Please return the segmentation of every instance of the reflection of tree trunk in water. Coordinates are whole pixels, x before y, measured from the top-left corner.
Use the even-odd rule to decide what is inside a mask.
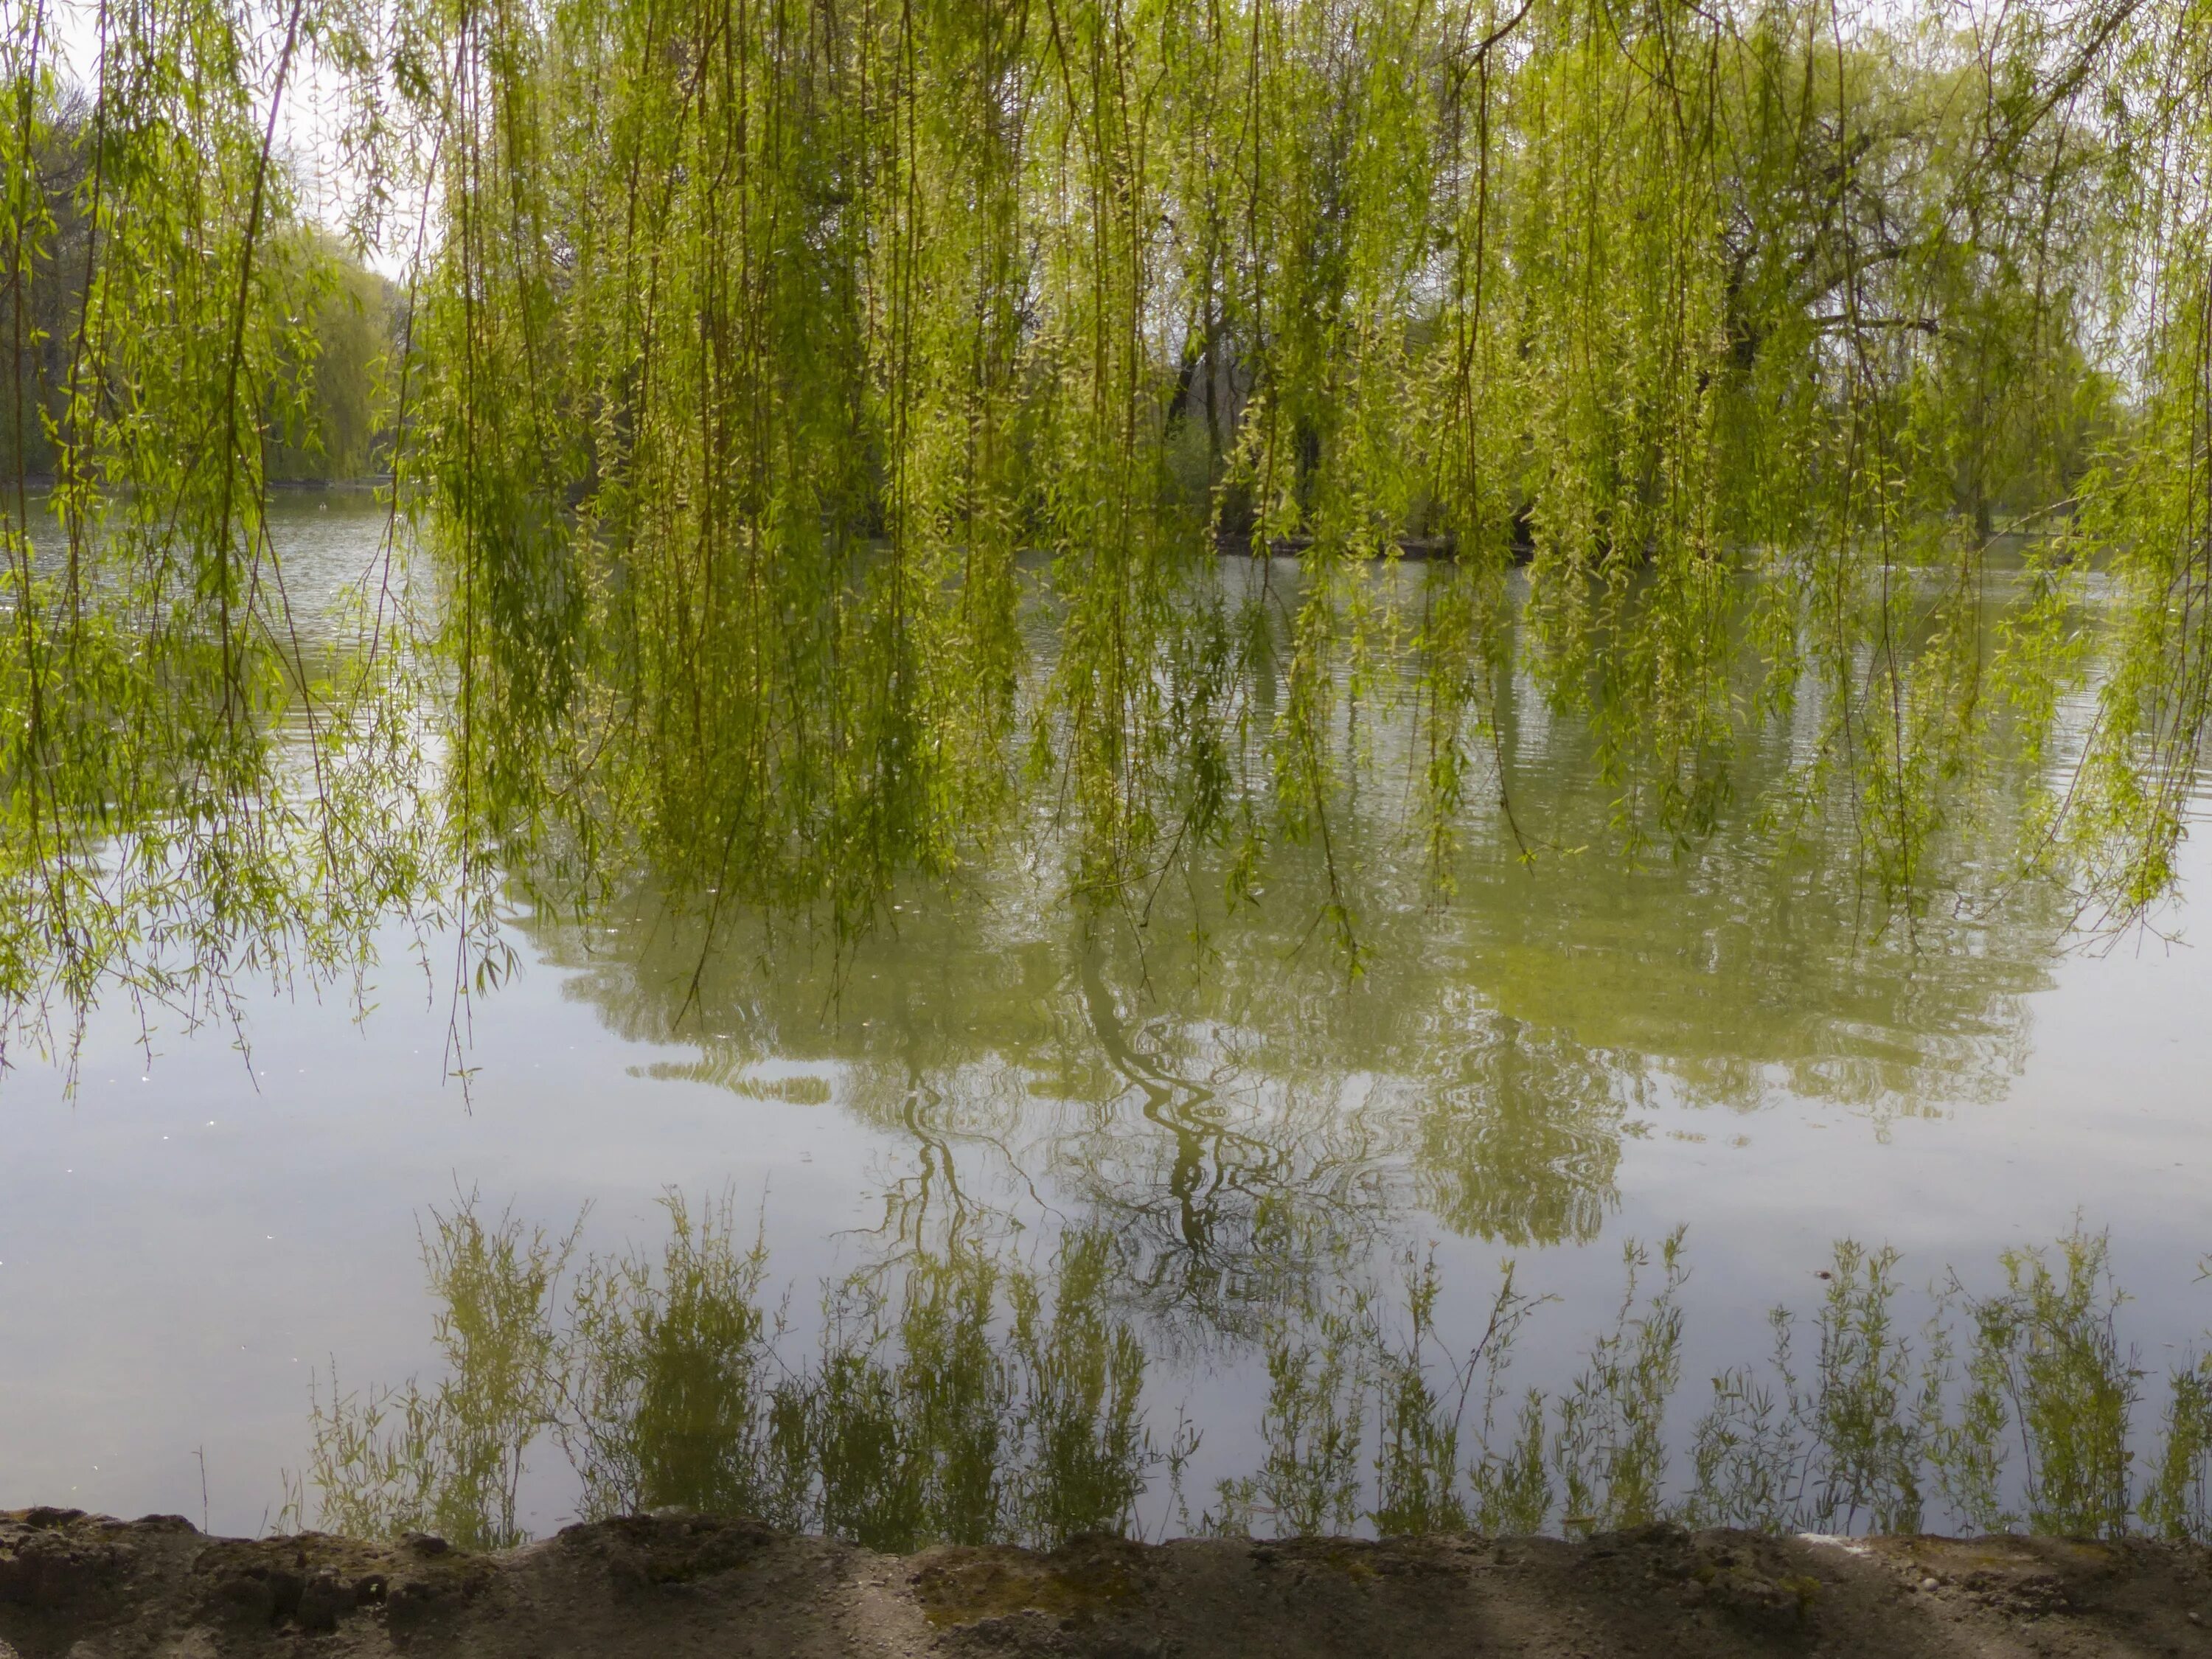
[[[933,1190],[940,1182],[949,1197],[950,1214],[946,1239],[954,1245],[960,1242],[976,1212],[961,1188],[953,1146],[930,1121],[923,1097],[930,1096],[929,1104],[936,1103],[933,1091],[929,1091],[919,1069],[914,1069],[902,1104],[901,1119],[915,1144],[918,1171],[910,1182],[901,1181],[886,1197],[899,1240],[919,1249],[927,1247],[924,1231],[932,1205]]]
[[[1144,1097],[1143,1115],[1175,1138],[1175,1158],[1165,1188],[1176,1210],[1176,1231],[1185,1253],[1186,1285],[1194,1289],[1200,1273],[1218,1273],[1224,1268],[1218,1231],[1222,1219],[1219,1201],[1224,1192],[1243,1194],[1282,1182],[1291,1158],[1286,1151],[1228,1128],[1209,1109],[1216,1097],[1212,1087],[1176,1075],[1136,1048],[1127,1036],[1115,999],[1101,972],[1098,951],[1087,936],[1077,946],[1078,969],[1090,1023],[1104,1057]]]
[[[1531,849],[1513,804],[1509,770],[1518,752],[1518,702],[1514,665],[1519,659],[1518,619],[1510,617],[1505,625],[1507,645],[1501,659],[1486,665],[1491,692],[1490,728],[1492,756],[1499,807],[1519,854],[1526,860]]]
[[[1211,1256],[1212,1202],[1223,1182],[1220,1159],[1208,1159],[1206,1136],[1220,1139],[1220,1126],[1204,1122],[1204,1133],[1177,1109],[1182,1099],[1194,1105],[1212,1098],[1212,1090],[1175,1076],[1158,1063],[1138,1054],[1127,1041],[1115,1002],[1101,974],[1097,952],[1086,929],[1075,951],[1085,1008],[1092,1032],[1109,1065],[1145,1096],[1144,1115],[1174,1136],[1176,1153],[1166,1188],[1178,1212],[1180,1237],[1194,1261]],[[1206,1165],[1214,1164],[1211,1177]]]
[[[927,1073],[919,1063],[908,1061],[906,1088],[898,1095],[895,1119],[914,1144],[916,1170],[891,1182],[884,1194],[884,1222],[878,1231],[918,1254],[941,1252],[981,1243],[988,1237],[988,1223],[1021,1227],[1014,1212],[969,1194],[958,1174],[960,1149],[995,1156],[1013,1183],[1025,1190],[1039,1212],[1058,1221],[1065,1219],[1039,1189],[1007,1140],[984,1129],[963,1127],[956,1120],[949,1128],[939,1122],[938,1110],[946,1101],[942,1091],[927,1081]],[[939,1236],[933,1242],[928,1224],[941,1188],[946,1205],[946,1220]],[[889,1128],[889,1115],[870,1120]]]
[[[1217,1322],[1222,1316],[1218,1292],[1239,1268],[1254,1269],[1270,1255],[1270,1228],[1297,1225],[1308,1206],[1305,1200],[1332,1210],[1340,1224],[1346,1216],[1370,1217],[1377,1206],[1376,1194],[1358,1178],[1370,1166],[1364,1144],[1351,1152],[1324,1148],[1308,1167],[1300,1168],[1301,1133],[1291,1124],[1279,1125],[1279,1142],[1236,1129],[1222,1121],[1223,1108],[1215,1086],[1180,1076],[1133,1041],[1104,976],[1099,948],[1087,933],[1075,945],[1076,972],[1087,1018],[1102,1057],[1141,1097],[1143,1117],[1174,1138],[1173,1165],[1163,1179],[1145,1179],[1135,1198],[1112,1192],[1102,1176],[1100,1196],[1121,1210],[1120,1231],[1153,1219],[1165,1222],[1155,1235],[1164,1245],[1158,1264],[1138,1273],[1144,1289],[1167,1291],[1178,1302],[1204,1306]],[[1279,1271],[1292,1264],[1276,1249],[1265,1271]]]

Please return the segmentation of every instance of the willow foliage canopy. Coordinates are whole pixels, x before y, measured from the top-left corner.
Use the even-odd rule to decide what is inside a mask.
[[[1595,734],[1626,848],[1692,847],[1735,799],[1745,746],[1788,738],[1790,763],[1759,803],[1778,832],[1843,802],[1856,878],[1905,927],[1933,896],[1927,849],[1971,798],[2002,724],[2034,781],[2020,866],[2072,884],[2094,915],[2132,920],[2168,892],[2212,694],[2211,7],[2200,0],[1853,9],[1830,0],[6,0],[0,321],[10,349],[0,988],[15,1027],[87,1001],[103,976],[189,1001],[255,962],[343,973],[395,908],[489,927],[495,879],[568,903],[640,878],[721,905],[811,906],[858,927],[900,876],[948,872],[1040,821],[1085,902],[1133,902],[1172,870],[1246,894],[1286,843],[1329,872],[1326,927],[1357,966],[1360,919],[1338,873],[1345,800],[1367,772],[1402,782],[1432,891],[1446,895],[1469,816],[1503,809],[1534,854],[1495,744],[1495,701],[1516,673]],[[307,210],[286,108],[314,99],[353,191],[347,232],[404,291],[377,382],[395,522],[349,627],[305,640],[266,519],[274,458],[336,441],[317,400],[331,306],[362,283]],[[1297,556],[1234,600],[1215,577],[1220,550]],[[1407,552],[1434,555],[1419,582],[1377,580]]]

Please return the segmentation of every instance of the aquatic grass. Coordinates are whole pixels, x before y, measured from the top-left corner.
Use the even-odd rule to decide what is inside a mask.
[[[563,1285],[576,1235],[556,1240],[508,1215],[487,1223],[471,1199],[433,1216],[424,1246],[447,1374],[436,1382],[316,1397],[307,1482],[319,1491],[324,1523],[368,1536],[430,1529],[475,1548],[520,1542],[514,1494],[532,1449],[556,1445],[578,1477],[582,1512],[592,1517],[669,1506],[754,1515],[891,1551],[1010,1539],[1052,1546],[1083,1533],[1129,1528],[1150,1475],[1164,1461],[1141,1420],[1145,1355],[1109,1297],[1116,1252],[1102,1235],[1070,1236],[1045,1276],[969,1247],[849,1277],[826,1288],[817,1352],[799,1364],[783,1350],[784,1315],[764,1302],[765,1252],[742,1242],[728,1194],[695,1206],[673,1191],[665,1200],[670,1233],[661,1250],[587,1257]]]
[[[1695,1427],[1690,1450],[1693,1485],[1680,1505],[1683,1522],[1692,1527],[1732,1527],[1769,1532],[1796,1530],[1800,1524],[1810,1462],[1791,1360],[1793,1321],[1788,1310],[1777,1309],[1769,1316],[1774,1336],[1767,1376],[1754,1364],[1729,1367],[1711,1380],[1711,1403]]]
[[[1405,1296],[1407,1331],[1401,1343],[1384,1342],[1378,1352],[1378,1443],[1375,1463],[1375,1502],[1368,1518],[1382,1535],[1462,1531],[1468,1522],[1468,1505],[1459,1488],[1461,1425],[1480,1353],[1439,1381],[1430,1375],[1429,1355],[1436,1339],[1435,1309],[1441,1288],[1432,1256],[1407,1267]],[[1513,1315],[1509,1279],[1504,1311],[1493,1310],[1492,1328]]]
[[[1436,1302],[1442,1288],[1432,1256],[1403,1263],[1405,1323],[1401,1333],[1379,1323],[1371,1336],[1379,1376],[1374,1504],[1365,1517],[1382,1534],[1459,1531],[1532,1532],[1540,1529],[1553,1502],[1544,1442],[1545,1407],[1540,1390],[1527,1391],[1509,1438],[1499,1413],[1509,1399],[1504,1378],[1521,1328],[1550,1299],[1518,1290],[1514,1262],[1504,1261],[1483,1332],[1463,1357],[1450,1357],[1436,1328]],[[1431,1365],[1440,1353],[1449,1363],[1443,1376],[1431,1376]]]
[[[1899,1256],[1893,1249],[1868,1250],[1846,1239],[1835,1246],[1827,1291],[1816,1319],[1815,1392],[1805,1412],[1810,1439],[1820,1450],[1820,1469],[1809,1498],[1808,1520],[1814,1529],[1911,1533],[1921,1529],[1922,1434],[1911,1349],[1894,1331],[1892,1312]]]
[[[1208,1529],[1226,1534],[1249,1534],[1257,1518],[1267,1517],[1271,1531],[1292,1535],[1338,1534],[1350,1530],[1359,1518],[1360,1468],[1372,1382],[1368,1340],[1369,1294],[1355,1291],[1322,1310],[1311,1327],[1285,1325],[1268,1334],[1264,1354],[1268,1388],[1260,1431],[1267,1451],[1261,1468],[1250,1476],[1224,1480],[1218,1489],[1218,1510],[1207,1516]]]
[[[1966,1369],[1979,1413],[2008,1415],[2021,1452],[2024,1518],[2031,1529],[2076,1536],[2116,1536],[2127,1530],[2132,1519],[2130,1424],[2143,1374],[2118,1341],[2114,1317],[2123,1296],[2110,1276],[2107,1240],[2077,1231],[2059,1242],[2057,1273],[2041,1250],[2008,1251],[2002,1259],[2008,1288],[2003,1293],[1966,1302],[1974,1335]]]
[[[1653,1262],[1648,1249],[1632,1238],[1622,1246],[1626,1283],[1614,1327],[1595,1338],[1584,1368],[1559,1396],[1549,1457],[1564,1508],[1560,1523],[1570,1531],[1611,1530],[1647,1523],[1659,1517],[1667,1456],[1663,1415],[1679,1379],[1682,1314],[1678,1297],[1689,1273],[1683,1251],[1686,1229],[1676,1229],[1660,1245],[1661,1284],[1639,1308],[1638,1286]]]
[[[1911,1532],[1920,1529],[1929,1410],[1940,1408],[1938,1399],[1922,1391],[1932,1374],[1893,1328],[1898,1255],[1843,1240],[1835,1248],[1825,1297],[1814,1319],[1817,1346],[1809,1378],[1802,1382],[1791,1359],[1796,1319],[1786,1308],[1771,1311],[1773,1348],[1766,1367],[1734,1366],[1712,1380],[1712,1404],[1693,1432],[1694,1485],[1682,1511],[1698,1523],[1747,1525],[1769,1529]]]

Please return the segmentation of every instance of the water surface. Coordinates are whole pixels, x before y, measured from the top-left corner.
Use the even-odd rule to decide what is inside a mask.
[[[1355,980],[1314,921],[1327,892],[1317,854],[1291,849],[1269,865],[1257,903],[1230,912],[1199,884],[1100,915],[1068,902],[1047,841],[1012,843],[951,883],[903,889],[857,944],[804,919],[726,918],[709,934],[693,908],[646,889],[581,921],[509,908],[517,973],[463,1005],[453,996],[451,940],[390,929],[366,1001],[247,988],[236,1030],[104,1006],[85,1035],[74,1097],[58,1069],[19,1057],[0,1097],[0,1498],[132,1514],[163,1510],[248,1532],[273,1519],[311,1442],[310,1392],[435,1373],[419,1231],[465,1196],[562,1231],[582,1214],[579,1257],[664,1236],[663,1194],[731,1194],[764,1243],[796,1344],[812,1340],[822,1282],[962,1239],[1042,1267],[1069,1230],[1103,1230],[1123,1254],[1109,1298],[1145,1346],[1147,1417],[1203,1428],[1187,1480],[1201,1494],[1259,1461],[1266,1333],[1282,1310],[1433,1253],[1446,1343],[1472,1342],[1506,1255],[1527,1287],[1559,1297],[1527,1326],[1514,1377],[1558,1385],[1614,1310],[1622,1241],[1689,1229],[1682,1424],[1712,1373],[1764,1350],[1766,1308],[1812,1302],[1838,1237],[1897,1246],[1911,1297],[1948,1267],[1987,1283],[2001,1250],[2108,1227],[2128,1335],[2155,1379],[2212,1326],[2206,1252],[2212,971],[2190,939],[2209,855],[2191,842],[2171,933],[2085,943],[2061,895],[1990,879],[1913,919],[1884,914],[1821,823],[1780,860],[1752,804],[1790,754],[1787,733],[1748,762],[1739,806],[1692,848],[1621,850],[1587,739],[1519,678],[1499,737],[1516,823],[1475,813],[1451,901],[1425,897],[1402,801],[1375,788],[1346,812],[1339,849],[1367,965]],[[368,562],[383,521],[371,502],[304,498],[283,505],[296,580],[343,580]],[[549,1442],[532,1451],[519,1518],[544,1533],[577,1512],[577,1480]],[[1960,868],[1988,858],[2014,805],[2000,789],[1942,853]]]

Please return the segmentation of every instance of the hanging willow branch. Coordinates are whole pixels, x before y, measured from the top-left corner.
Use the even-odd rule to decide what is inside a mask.
[[[823,906],[848,931],[907,873],[943,875],[1034,823],[1014,803],[1042,791],[1075,894],[1115,905],[1201,866],[1244,896],[1272,849],[1307,847],[1328,877],[1328,930],[1356,963],[1361,884],[1342,835],[1380,718],[1404,713],[1431,883],[1448,892],[1468,817],[1498,800],[1524,854],[1545,841],[1512,807],[1498,687],[1517,672],[1592,733],[1624,847],[1693,846],[1735,799],[1743,747],[1794,708],[1808,715],[1778,823],[1842,805],[1874,912],[1913,917],[2000,705],[2043,738],[2087,663],[2072,641],[2075,574],[2101,562],[2126,594],[2100,665],[2097,725],[2055,782],[2029,848],[2112,918],[2136,919],[2169,891],[2208,718],[2207,96],[2202,6],[2167,0],[1856,16],[1835,0],[292,0],[279,11],[191,0],[108,0],[89,70],[58,71],[42,4],[9,13],[5,304],[15,365],[11,465],[5,997],[22,1007],[120,970],[161,996],[281,935],[327,968],[359,959],[365,919],[431,885],[487,927],[497,881],[565,905],[638,879],[727,905]],[[304,786],[270,735],[305,684],[260,511],[270,453],[314,414],[315,308],[347,278],[279,161],[279,106],[299,51],[338,89],[368,238],[421,189],[403,342],[409,407],[386,449],[441,586],[434,639],[378,630],[340,675]],[[438,653],[447,732],[433,782],[391,699],[424,696],[416,646]],[[2026,597],[1990,630],[1992,551],[2010,524],[2037,526]],[[1214,580],[1218,547],[1300,550],[1233,599]],[[67,572],[41,562],[31,480],[52,475]],[[1375,573],[1408,544],[1454,555],[1413,590]],[[183,905],[182,966],[133,933],[161,905]]]

